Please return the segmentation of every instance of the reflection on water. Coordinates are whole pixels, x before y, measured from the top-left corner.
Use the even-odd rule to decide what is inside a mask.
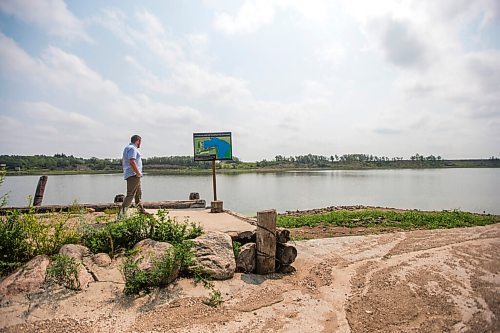
[[[356,204],[431,210],[452,209],[500,214],[500,169],[428,169],[424,170],[360,170],[294,171],[270,173],[219,174],[217,178],[218,198],[224,201],[225,208],[247,214],[254,214],[258,210],[274,208],[279,211],[316,208],[337,205],[352,205]],[[76,200],[82,203],[111,202],[116,194],[125,192],[125,182],[119,174],[112,175],[77,175],[49,176],[44,200],[44,204],[67,204]],[[199,192],[201,197],[209,202],[213,199],[211,175],[146,175],[143,179],[144,201],[160,200],[187,199],[190,192]],[[33,194],[40,176],[8,176],[0,190],[0,194],[10,191],[9,205],[24,205],[27,196]]]

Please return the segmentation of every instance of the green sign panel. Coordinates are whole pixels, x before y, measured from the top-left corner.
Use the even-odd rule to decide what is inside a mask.
[[[197,161],[220,160],[232,160],[232,149],[231,132],[219,132],[215,133],[193,133],[194,153],[194,160]]]

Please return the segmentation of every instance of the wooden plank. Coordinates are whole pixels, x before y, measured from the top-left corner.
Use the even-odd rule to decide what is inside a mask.
[[[48,176],[44,176],[41,176],[38,182],[34,197],[33,204],[33,206],[41,206],[43,199],[45,188],[48,178]]]
[[[256,250],[256,274],[269,274],[275,272],[276,239],[276,223],[277,215],[275,210],[269,210],[265,211],[257,212]]]
[[[76,206],[72,205],[50,205],[34,207],[4,207],[0,208],[0,215],[5,215],[7,212],[15,210],[22,213],[28,212],[32,208],[35,213],[64,212],[77,208],[92,210],[99,212],[109,209],[117,208],[121,207],[121,203],[104,203],[102,204],[80,204]],[[178,200],[176,201],[165,201],[143,202],[143,206],[147,209],[182,209],[205,208],[206,204],[205,200]]]

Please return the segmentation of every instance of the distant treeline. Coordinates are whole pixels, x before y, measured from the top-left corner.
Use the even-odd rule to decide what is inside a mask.
[[[277,169],[310,168],[357,169],[396,168],[436,168],[459,167],[500,167],[500,159],[493,156],[487,159],[476,159],[448,160],[441,157],[432,155],[426,156],[417,153],[409,158],[378,156],[366,154],[350,154],[325,156],[309,154],[308,155],[288,156],[277,155],[273,160],[263,160],[255,162],[242,162],[236,157],[231,161],[224,161],[217,164],[219,169]],[[45,170],[49,171],[98,172],[121,172],[121,159],[82,158],[63,154],[55,154],[54,156],[38,155],[31,156],[9,155],[0,155],[0,166],[10,172],[29,172]],[[211,169],[211,162],[195,162],[192,156],[168,156],[164,157],[154,157],[143,159],[144,169],[151,170],[166,171],[170,170]]]

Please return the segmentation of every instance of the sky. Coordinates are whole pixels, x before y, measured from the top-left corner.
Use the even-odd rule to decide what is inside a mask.
[[[487,158],[500,155],[500,1],[496,0],[337,0],[232,0],[126,1],[0,0],[0,154],[25,155],[62,153],[82,157],[119,158],[132,135],[139,134],[143,138],[141,150],[143,157],[179,155],[193,155],[193,132],[232,131],[233,155],[245,161],[272,159],[277,155],[293,156],[312,153],[326,156],[356,153],[408,158],[415,153],[453,158]]]

